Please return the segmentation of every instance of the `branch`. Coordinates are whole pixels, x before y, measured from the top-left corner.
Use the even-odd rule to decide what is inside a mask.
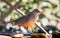
[[[10,14],[11,14],[11,13],[13,9],[10,7],[9,12],[8,10],[7,14],[2,15],[0,20],[2,20],[0,22],[3,22],[6,17]],[[9,4],[11,3],[6,2]],[[4,1],[6,0],[1,0]],[[2,12],[2,11],[1,10],[1,12]]]
[[[2,19],[3,13],[0,9],[1,14],[0,19],[0,24],[3,20]]]
[[[11,14],[12,10],[13,9],[10,9],[7,14],[3,15],[1,18],[2,21],[3,19],[2,23],[6,17],[10,14]]]
[[[13,6],[8,2],[10,1],[4,0],[5,3],[9,5],[12,9],[14,9],[19,13],[22,15],[26,15],[25,14],[14,6]],[[22,13],[21,14],[21,12],[22,12]]]
[[[7,14],[2,15],[4,14],[3,13],[0,9],[1,14],[2,12],[0,22],[3,22],[5,18],[6,17],[11,13],[12,9],[10,9]]]
[[[10,10],[7,12],[8,13],[2,16],[1,17],[0,21],[1,20],[0,22],[3,22],[6,17],[10,14],[11,14],[14,8],[15,8],[17,12],[18,9],[17,9],[10,4],[9,1],[5,0],[1,0],[3,1],[10,6]],[[17,2],[16,3],[14,6],[18,7],[20,2],[22,1],[20,0]],[[1,9],[0,11],[2,12]],[[18,12],[19,12],[19,11],[18,10]]]
[[[36,25],[38,24],[36,22],[35,24],[38,28],[43,30],[46,34],[50,34],[40,25]]]
[[[1,20],[3,12],[0,10],[1,14],[0,12],[1,15],[0,16],[0,23],[1,21]]]

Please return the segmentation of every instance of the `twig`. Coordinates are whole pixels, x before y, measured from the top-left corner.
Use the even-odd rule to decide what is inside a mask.
[[[40,25],[37,25],[37,23],[35,23],[36,26],[40,29],[41,28],[46,34],[50,34]]]

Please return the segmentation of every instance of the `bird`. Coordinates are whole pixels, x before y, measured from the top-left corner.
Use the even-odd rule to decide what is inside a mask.
[[[28,28],[34,25],[37,20],[38,16],[41,14],[40,11],[41,10],[36,9],[34,10],[30,13],[21,17],[20,18],[15,20],[16,21],[10,21],[13,22],[15,23],[15,25],[22,26],[26,28]]]
[[[36,22],[39,15],[40,15],[40,11],[38,9],[34,9],[36,10],[33,10],[33,12],[21,17],[22,18],[20,18],[16,20],[15,19],[15,24],[21,26],[25,27],[26,28],[30,27],[36,23],[34,22]]]

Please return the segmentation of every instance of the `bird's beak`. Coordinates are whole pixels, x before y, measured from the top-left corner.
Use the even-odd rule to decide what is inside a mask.
[[[43,11],[42,9],[38,9],[42,15]]]

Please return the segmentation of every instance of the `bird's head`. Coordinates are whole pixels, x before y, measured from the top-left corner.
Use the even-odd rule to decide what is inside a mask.
[[[33,9],[33,14],[39,15],[40,14],[40,10],[36,9],[34,11]]]

